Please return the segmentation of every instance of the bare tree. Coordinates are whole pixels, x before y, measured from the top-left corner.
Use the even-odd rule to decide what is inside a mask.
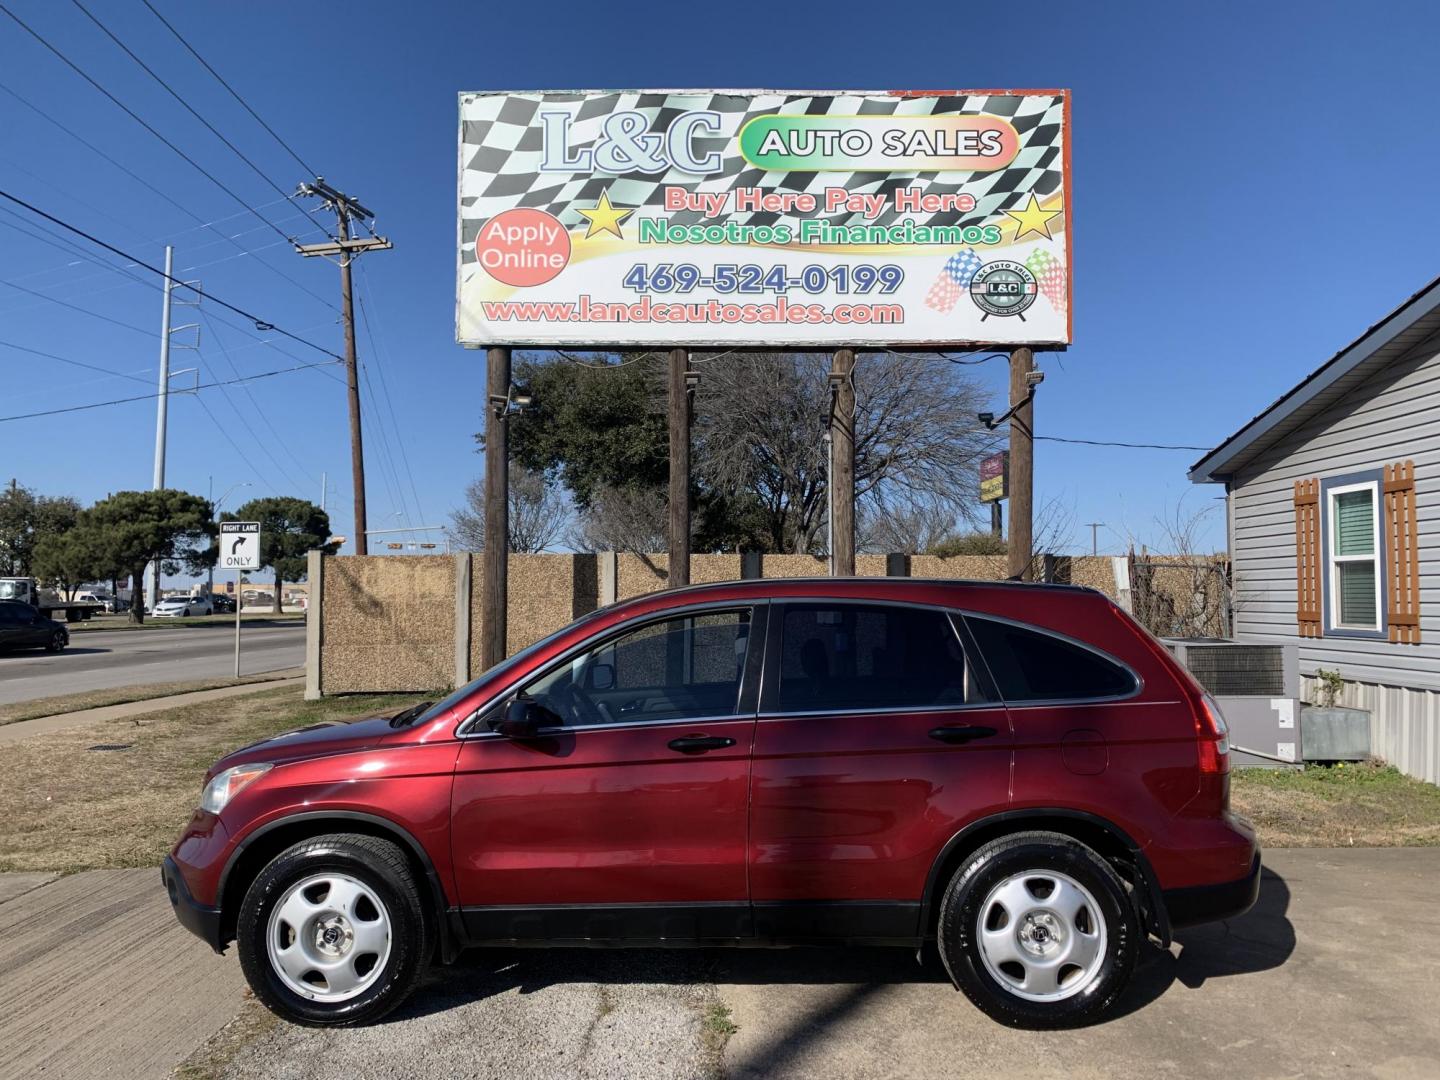
[[[1224,553],[1207,551],[1201,536],[1216,508],[1209,506],[1193,511],[1186,508],[1184,496],[1154,520],[1167,551],[1156,555],[1142,544],[1137,554],[1135,536],[1130,536],[1129,559],[1133,615],[1149,630],[1159,636],[1190,638],[1226,636],[1230,630],[1236,602],[1228,557]]]
[[[667,529],[668,517],[667,501],[663,493],[652,488],[603,486],[597,489],[588,508],[583,511],[570,535],[570,543],[578,552],[625,551],[642,554],[665,551],[668,545]]]
[[[512,462],[509,469],[508,526],[510,551],[528,553],[545,551],[563,537],[568,519],[568,508],[565,496],[540,473],[526,469]],[[476,479],[466,487],[466,506],[451,512],[452,526],[447,530],[453,544],[462,550],[479,551],[485,547],[484,480]]]
[[[758,499],[766,515],[774,551],[814,552],[823,545],[828,475],[828,433],[831,402],[828,354],[756,353],[705,361],[696,403],[696,470],[704,482],[717,491],[748,494]],[[927,506],[955,522],[976,521],[975,468],[993,439],[975,421],[983,400],[979,387],[957,367],[933,356],[909,356],[890,352],[863,355],[856,366],[855,479],[857,504],[874,521],[893,505]]]

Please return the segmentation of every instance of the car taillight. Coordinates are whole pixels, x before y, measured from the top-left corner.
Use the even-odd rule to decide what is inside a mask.
[[[1196,727],[1200,769],[1202,773],[1219,774],[1229,773],[1230,768],[1228,726],[1216,700],[1207,692],[1199,695],[1196,713]]]

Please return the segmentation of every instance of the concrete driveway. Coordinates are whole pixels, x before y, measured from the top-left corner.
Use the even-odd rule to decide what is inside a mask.
[[[1269,851],[1260,905],[1241,920],[1185,931],[1170,954],[1155,952],[1144,962],[1119,1018],[1078,1032],[1035,1033],[1001,1028],[970,1007],[933,961],[923,966],[902,950],[683,951],[485,950],[433,972],[424,988],[390,1020],[365,1030],[320,1031],[276,1024],[216,1066],[235,1078],[463,1077],[732,1078],[1183,1077],[1367,1076],[1391,1080],[1440,1077],[1440,970],[1429,944],[1440,849]],[[235,955],[218,959],[172,924],[153,871],[78,874],[0,904],[0,1044],[7,1048],[0,1075],[89,1075],[160,1076],[186,1044],[197,1045],[242,1006]],[[128,889],[153,888],[142,920],[135,902],[95,886],[93,878],[142,873],[154,883],[116,877]],[[15,903],[33,909],[19,919]]]

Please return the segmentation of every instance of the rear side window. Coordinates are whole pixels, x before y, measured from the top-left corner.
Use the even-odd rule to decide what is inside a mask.
[[[963,648],[946,612],[882,605],[786,605],[782,616],[778,708],[788,712],[945,707],[986,701],[986,696],[970,668]]]
[[[1051,634],[1009,623],[967,615],[966,621],[1003,699],[1008,702],[1109,698],[1128,695],[1138,688],[1134,676],[1119,664],[1089,649]]]

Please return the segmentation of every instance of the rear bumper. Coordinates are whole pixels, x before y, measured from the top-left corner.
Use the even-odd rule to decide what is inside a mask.
[[[1166,890],[1162,894],[1172,929],[1236,917],[1245,913],[1256,903],[1259,894],[1261,873],[1260,855],[1257,851],[1253,859],[1251,870],[1245,877],[1226,883]]]
[[[173,858],[167,855],[162,864],[162,879],[173,909],[180,924],[205,941],[215,952],[222,953],[224,949],[221,939],[221,913],[219,909],[207,907],[194,900]]]

